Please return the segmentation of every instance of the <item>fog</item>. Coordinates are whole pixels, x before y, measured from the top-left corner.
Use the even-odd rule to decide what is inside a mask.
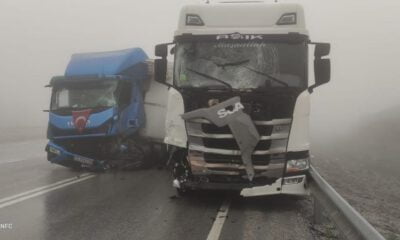
[[[1,112],[0,127],[45,126],[47,122],[47,114],[42,112],[49,105],[49,89],[43,88],[52,76],[63,74],[72,53],[82,52],[116,50],[137,46],[144,48],[147,53],[152,56],[154,44],[171,41],[175,29],[180,8],[186,1],[149,0],[145,1],[119,0],[57,0],[0,0],[0,108]],[[375,1],[369,0],[336,1],[304,0],[308,27],[313,41],[332,42],[332,82],[328,85],[318,88],[312,97],[312,130],[314,136],[328,136],[345,133],[367,118],[378,116],[386,110],[399,111],[400,69],[398,65],[400,34],[398,30],[400,2],[396,0]]]
[[[381,231],[389,234],[398,233],[400,210],[398,206],[399,181],[400,129],[399,125],[400,115],[400,30],[400,0],[297,0],[304,4],[308,28],[312,41],[331,42],[332,82],[316,89],[312,97],[311,133],[314,159],[313,164],[318,167],[330,183]],[[48,114],[41,110],[49,108],[50,89],[44,87],[54,75],[63,75],[71,54],[80,52],[109,51],[141,46],[152,57],[155,44],[172,41],[181,6],[189,0],[142,0],[0,0],[0,143],[29,138],[28,134],[44,137]]]

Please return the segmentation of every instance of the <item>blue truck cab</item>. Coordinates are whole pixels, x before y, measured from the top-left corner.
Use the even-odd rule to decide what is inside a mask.
[[[52,77],[49,86],[52,90],[47,136],[49,140],[46,149],[50,162],[73,168],[86,168],[94,170],[100,170],[115,166],[122,166],[126,168],[136,168],[144,166],[148,157],[154,151],[154,138],[150,140],[141,134],[141,129],[146,127],[145,100],[145,95],[152,77],[149,70],[148,57],[141,48],[133,48],[111,52],[89,53],[74,54],[71,59],[63,76]],[[162,116],[165,112],[157,110]],[[166,109],[161,104],[160,110]],[[159,102],[164,102],[161,98]]]

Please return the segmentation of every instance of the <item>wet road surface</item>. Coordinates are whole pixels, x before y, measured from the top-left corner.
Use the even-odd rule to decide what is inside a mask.
[[[130,172],[111,172],[96,174],[75,171],[47,162],[44,152],[45,140],[40,138],[23,141],[0,142],[0,227],[0,239],[205,239],[315,239],[311,230],[311,203],[309,198],[304,199],[285,197],[266,197],[246,199],[242,198],[236,193],[201,192],[185,197],[178,197],[171,185],[171,177],[167,170],[153,169]],[[220,209],[225,205],[226,209]]]

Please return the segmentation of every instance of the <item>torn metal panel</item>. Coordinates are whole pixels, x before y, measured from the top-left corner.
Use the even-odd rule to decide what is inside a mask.
[[[218,134],[214,133],[207,133],[203,131],[202,126],[202,122],[208,124],[210,124],[210,122],[204,119],[206,121],[202,121],[192,120],[187,122],[187,132],[189,136],[194,137],[206,138],[221,139],[232,139],[234,138],[233,134],[229,133],[222,133]],[[279,131],[276,129],[282,129],[281,125],[280,125],[276,127],[278,128],[274,128],[275,134],[274,132],[270,135],[260,135],[260,140],[271,140],[288,139],[289,137],[289,132],[290,126],[288,125],[287,131]],[[255,125],[260,125],[265,126],[262,124],[258,124],[254,120]]]
[[[240,149],[240,155],[242,156],[242,160],[246,170],[247,175],[250,181],[254,178],[254,168],[252,162],[252,155],[257,145],[260,140],[260,136],[252,120],[249,115],[243,112],[243,106],[240,101],[240,97],[235,97],[226,101],[206,109],[206,108],[199,109],[182,115],[183,120],[199,119],[203,118],[208,120],[217,126],[222,127],[228,125]]]

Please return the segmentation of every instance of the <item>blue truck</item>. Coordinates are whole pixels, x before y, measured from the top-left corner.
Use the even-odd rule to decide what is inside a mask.
[[[46,147],[49,162],[76,169],[84,168],[92,170],[103,170],[114,167],[125,169],[134,169],[143,167],[160,157],[164,149],[163,142],[165,135],[165,124],[167,88],[153,79],[153,63],[141,48],[134,48],[119,51],[73,54],[64,75],[53,77],[48,86],[52,89],[47,136],[49,141]]]

